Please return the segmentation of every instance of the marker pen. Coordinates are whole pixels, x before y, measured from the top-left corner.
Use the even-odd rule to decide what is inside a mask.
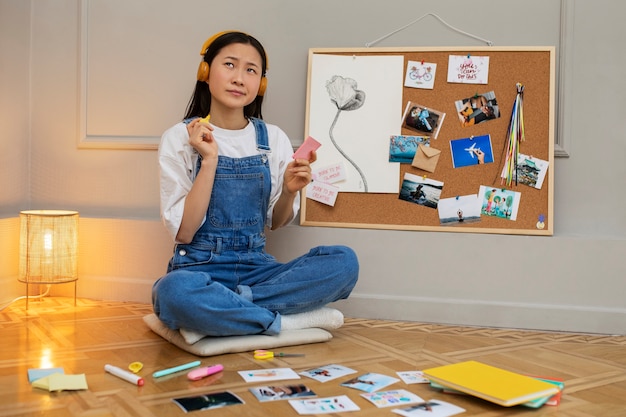
[[[144,386],[144,380],[139,376],[112,365],[107,364],[104,366],[104,370],[109,373],[127,381],[138,386]]]
[[[223,371],[224,367],[220,364],[210,366],[201,368],[191,371],[187,374],[188,379],[193,381],[202,379],[203,378],[217,373]]]
[[[195,361],[189,363],[174,367],[158,371],[153,373],[153,377],[156,378],[172,374],[181,371],[189,369],[193,367],[199,366],[201,363],[200,361]]]

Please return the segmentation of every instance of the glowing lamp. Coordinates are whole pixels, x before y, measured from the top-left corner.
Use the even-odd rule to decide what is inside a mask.
[[[54,284],[74,282],[74,301],[76,305],[76,282],[78,278],[77,264],[78,246],[78,223],[79,215],[77,211],[57,210],[28,210],[20,212],[20,257],[18,281],[26,283],[26,308],[28,310],[29,284]]]

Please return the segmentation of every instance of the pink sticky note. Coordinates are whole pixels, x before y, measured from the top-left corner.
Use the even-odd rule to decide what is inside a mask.
[[[317,150],[322,144],[310,136],[308,136],[303,143],[296,151],[293,155],[293,159],[310,159],[311,152]]]

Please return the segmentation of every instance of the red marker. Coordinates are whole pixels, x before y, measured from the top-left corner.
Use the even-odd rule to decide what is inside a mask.
[[[217,373],[223,371],[224,367],[220,364],[216,364],[211,366],[199,368],[189,372],[187,375],[188,379],[195,381]]]

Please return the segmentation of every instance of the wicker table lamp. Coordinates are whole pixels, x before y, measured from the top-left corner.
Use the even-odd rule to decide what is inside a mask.
[[[77,263],[78,241],[78,223],[79,215],[77,211],[55,210],[29,210],[20,212],[20,256],[18,281],[26,283],[26,308],[28,310],[29,284],[54,284],[74,282],[74,302],[76,306],[76,282],[78,278]]]

